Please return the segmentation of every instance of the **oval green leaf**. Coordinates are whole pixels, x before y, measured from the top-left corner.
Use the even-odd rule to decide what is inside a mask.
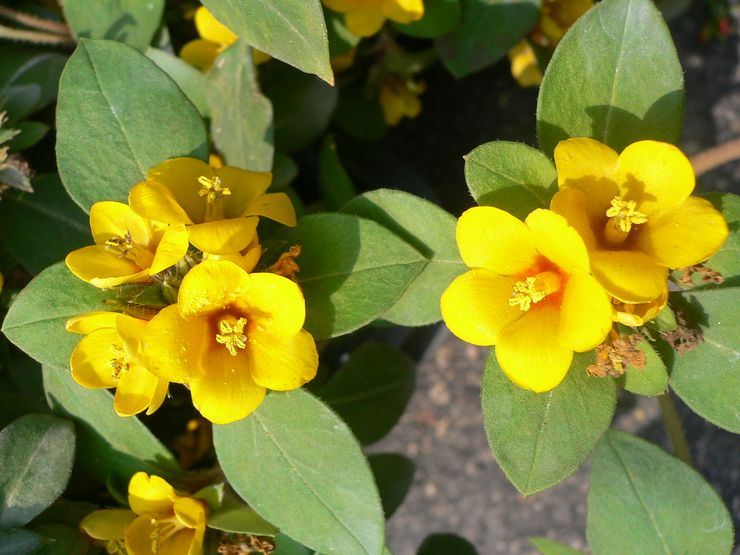
[[[306,300],[306,328],[317,339],[333,337],[354,331],[380,317],[399,299],[426,264],[426,259],[415,249],[392,232],[372,221],[349,214],[326,213],[307,216],[299,220],[297,227],[281,230],[278,237],[286,246],[300,244],[303,252],[297,260],[300,270],[297,276]]]
[[[36,48],[28,46],[14,45],[8,45],[0,48],[0,58],[3,62],[0,72],[0,96],[3,100],[0,111],[6,111],[10,122],[15,122],[49,105],[56,99],[60,76],[67,59],[66,55],[56,52],[41,52]]]
[[[0,527],[14,527],[23,526],[50,506],[63,492],[70,477],[75,451],[75,433],[71,422],[50,415],[38,414],[31,414],[22,417],[12,423],[0,432]]]
[[[474,199],[479,205],[494,206],[507,211],[523,220],[532,211],[538,208],[548,208],[552,195],[557,191],[557,175],[553,162],[540,151],[521,143],[502,141],[495,141],[478,146],[465,157],[465,176],[468,187]]]
[[[319,396],[348,424],[359,441],[366,445],[379,440],[391,430],[403,413],[414,390],[415,376],[414,362],[405,353],[388,345],[370,342],[364,344],[352,353],[349,359],[331,379],[327,385],[319,391]]]
[[[164,50],[150,47],[146,51],[146,56],[150,59],[171,78],[172,78],[181,90],[198,110],[203,117],[209,117],[209,112],[206,100],[206,75],[180,58]]]
[[[43,546],[45,538],[36,532],[24,529],[0,529],[0,555],[30,555],[37,552],[38,549]]]
[[[585,367],[592,362],[593,353],[575,354],[573,365],[562,383],[551,391],[537,394],[520,388],[505,377],[492,351],[486,362],[482,383],[482,403],[485,426],[490,446],[497,461],[513,485],[525,496],[538,492],[558,483],[575,472],[588,456],[611,422],[614,413],[616,400],[616,387],[613,379],[589,377]]]
[[[733,544],[732,519],[716,492],[691,468],[653,444],[621,431],[611,430],[601,440],[594,453],[587,507],[587,534],[589,546],[594,555],[618,553],[625,555],[695,553],[729,554]]]
[[[403,501],[412,485],[415,469],[413,461],[404,455],[393,453],[368,454],[368,460],[380,494],[386,519],[390,518]]]
[[[384,521],[381,503],[371,472],[359,446],[348,427],[331,410],[302,389],[284,393],[271,393],[254,413],[242,421],[223,426],[214,426],[214,443],[219,461],[230,484],[241,497],[262,516],[279,527],[282,532],[319,552],[379,555],[383,549],[384,535]]]
[[[254,535],[274,537],[278,531],[275,527],[260,516],[255,510],[248,506],[238,499],[232,493],[232,497],[226,497],[222,505],[217,509],[208,515],[208,527],[227,532]]]
[[[57,162],[62,181],[72,197],[87,212],[95,201],[110,200],[126,202],[130,188],[143,179],[150,167],[167,159],[178,156],[194,156],[205,159],[208,155],[206,129],[197,110],[170,77],[153,62],[131,46],[112,41],[82,39],[69,61],[61,78],[57,111]]]
[[[641,337],[635,345],[635,349],[642,352],[645,356],[645,366],[642,368],[638,368],[632,365],[626,365],[624,374],[616,381],[626,390],[636,394],[650,396],[655,396],[664,394],[667,390],[669,378],[665,364],[660,356],[648,341]]]
[[[334,84],[334,77],[330,62],[327,32],[320,0],[281,0],[277,2],[270,0],[255,0],[248,2],[240,0],[204,0],[203,4],[223,23],[248,44],[307,73],[315,74],[330,84]]]
[[[660,13],[651,0],[606,0],[599,3],[573,25],[556,49],[545,74],[538,99],[537,133],[540,146],[546,154],[551,155],[557,143],[570,137],[591,137],[620,151],[634,141],[650,139],[676,143],[683,123],[684,94],[683,89],[683,72],[669,31]]]
[[[435,323],[441,320],[440,297],[452,281],[467,269],[461,260],[455,239],[456,219],[435,204],[406,192],[387,189],[381,189],[366,193],[352,200],[342,208],[342,212],[351,213],[377,222],[411,245],[427,259],[423,269],[409,285],[400,298],[382,315],[382,319],[399,325],[418,326]]]

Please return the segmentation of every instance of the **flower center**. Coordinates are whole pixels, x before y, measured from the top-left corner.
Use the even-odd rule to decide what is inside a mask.
[[[124,236],[116,235],[105,241],[104,245],[107,251],[117,255],[118,258],[125,258],[135,263],[140,268],[144,269],[150,267],[154,257],[152,253],[147,249],[135,243],[131,235],[130,231],[127,231]]]
[[[126,551],[124,540],[120,539],[115,540],[111,540],[107,541],[106,548],[106,552],[110,555],[127,555],[127,549]]]
[[[114,344],[110,346],[114,357],[109,361],[112,369],[112,378],[117,381],[124,373],[128,371],[130,363],[130,359],[122,346]]]
[[[545,271],[516,282],[508,302],[510,306],[518,306],[520,310],[525,312],[529,310],[533,304],[540,302],[548,296],[560,289],[560,278],[557,273],[550,271]]]
[[[224,345],[230,354],[235,357],[238,353],[238,349],[245,349],[247,344],[247,338],[244,333],[244,329],[247,323],[247,319],[243,317],[237,318],[230,315],[219,320],[218,324],[219,332],[216,336],[217,343]]]
[[[221,198],[232,194],[230,188],[223,186],[221,179],[217,176],[210,178],[201,175],[198,180],[202,188],[198,192],[199,196],[205,198],[207,204],[206,208],[205,221],[208,222],[223,219],[223,208],[222,203],[215,202]]]
[[[152,541],[151,550],[154,554],[158,552],[162,544],[171,538],[177,532],[185,527],[177,520],[175,516],[170,516],[170,517],[158,519],[153,517],[150,520],[150,524],[154,527],[154,531],[150,534],[150,538]]]
[[[636,201],[625,201],[621,195],[617,195],[612,199],[610,208],[606,211],[606,215],[609,219],[605,227],[605,237],[608,243],[612,245],[619,245],[625,241],[633,225],[641,224],[647,222],[647,216],[636,210]]]

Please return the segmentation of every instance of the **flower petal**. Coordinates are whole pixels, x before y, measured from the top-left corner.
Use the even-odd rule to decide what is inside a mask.
[[[377,6],[366,7],[362,6],[345,14],[345,23],[349,31],[353,34],[360,37],[368,37],[377,33],[383,25],[386,19]]]
[[[504,275],[514,275],[522,272],[532,265],[537,254],[532,234],[522,221],[508,213],[497,208],[484,206],[470,208],[464,212],[457,223],[456,236],[459,249],[465,264],[472,268],[485,268]]]
[[[134,243],[146,247],[150,245],[151,237],[146,221],[132,210],[128,205],[111,201],[95,202],[90,209],[90,226],[95,243],[101,245],[113,237],[125,237],[129,235]]]
[[[667,283],[667,269],[656,264],[650,257],[639,251],[592,251],[591,256],[591,266],[592,274],[609,294],[624,302],[635,303],[649,302],[661,295],[666,287]]]
[[[305,320],[305,301],[302,293],[297,284],[289,279],[279,275],[270,273],[254,273],[249,275],[251,279],[251,287],[246,295],[242,294],[236,304],[239,310],[249,315],[250,329],[255,325],[271,334],[290,336],[297,334],[301,329]]]
[[[88,334],[98,329],[105,328],[116,328],[116,320],[120,314],[115,312],[100,311],[81,314],[73,317],[67,320],[65,327],[66,331],[83,334]]]
[[[141,515],[148,513],[168,513],[172,511],[174,502],[178,497],[174,489],[167,481],[160,477],[155,475],[149,475],[144,472],[138,472],[132,476],[128,486],[128,501],[131,508],[136,514]]]
[[[142,366],[135,364],[130,364],[128,369],[121,377],[118,381],[114,401],[114,409],[119,416],[132,416],[147,409],[151,405],[160,385],[160,379],[146,369]]]
[[[136,213],[146,218],[170,224],[189,224],[193,223],[190,217],[177,201],[169,189],[162,184],[150,182],[144,182],[136,185],[130,190],[128,200],[129,204]]]
[[[196,531],[188,528],[181,529],[157,545],[157,550],[153,550],[153,537],[158,530],[153,514],[144,514],[135,519],[126,530],[125,541],[127,552],[133,555],[199,555],[202,551],[202,536],[200,546],[194,546],[197,536]]]
[[[253,217],[220,220],[188,226],[188,233],[189,241],[197,248],[209,254],[233,254],[242,250],[251,242],[255,234],[259,218]]]
[[[444,321],[453,334],[465,341],[476,345],[487,346],[497,344],[501,329],[522,315],[522,311],[516,306],[511,306],[508,301],[511,296],[516,278],[500,276],[486,269],[473,269],[457,277],[442,295],[441,302],[441,309]]]
[[[123,344],[115,328],[102,328],[93,331],[81,339],[71,356],[70,361],[72,376],[77,383],[88,388],[111,388],[116,386],[117,381],[114,377],[111,365],[111,361],[115,359],[116,355],[115,348],[123,349]]]
[[[188,232],[183,224],[174,224],[165,231],[156,248],[155,255],[150,266],[149,271],[150,275],[154,275],[176,264],[184,257],[187,252],[189,246],[188,237]]]
[[[612,309],[610,299],[596,280],[585,271],[578,270],[570,274],[561,303],[559,324],[557,332],[557,342],[565,347],[577,352],[585,352],[595,347],[603,341],[612,326]]]
[[[187,42],[180,51],[179,56],[184,61],[202,71],[207,71],[212,65],[219,53],[220,49],[220,45],[211,41],[203,39],[197,39]]]
[[[647,222],[638,229],[636,245],[659,265],[670,268],[680,268],[700,263],[716,253],[728,237],[729,231],[724,218],[705,198],[689,197],[674,209],[649,218]]]
[[[166,380],[158,378],[157,384],[150,401],[149,406],[146,411],[146,415],[151,415],[159,409],[166,397],[168,392],[169,382]]]
[[[665,308],[668,298],[668,289],[666,288],[661,296],[657,299],[647,303],[639,303],[635,304],[623,303],[618,303],[613,305],[613,312],[612,316],[613,320],[627,326],[637,327],[643,325],[650,320],[655,317]]]
[[[498,363],[510,380],[520,387],[537,392],[549,391],[561,383],[570,367],[573,354],[572,350],[560,344],[557,339],[559,315],[557,307],[549,303],[531,308],[520,318],[506,326],[501,332],[495,350]]]
[[[583,240],[574,227],[569,226],[567,221],[564,217],[549,210],[537,209],[529,214],[524,222],[532,233],[537,251],[543,256],[560,268],[568,272],[574,269],[589,270],[589,257]]]
[[[310,333],[300,330],[297,334],[290,336],[284,336],[258,331],[250,333],[247,353],[250,359],[250,370],[253,380],[258,384],[271,390],[284,391],[296,389],[315,377],[318,366],[318,356],[314,340]]]
[[[210,351],[208,355],[208,369],[203,378],[190,384],[193,404],[198,411],[207,419],[216,424],[227,424],[244,418],[260,405],[265,395],[265,388],[255,383],[250,374],[249,363],[246,353],[241,351],[235,356],[230,355],[226,349],[220,346]]]
[[[135,513],[127,509],[104,509],[95,511],[85,516],[80,523],[80,527],[86,534],[95,539],[104,540],[119,540],[124,538],[126,528],[136,517]]]
[[[175,201],[189,216],[192,222],[199,223],[204,221],[207,201],[198,195],[203,186],[197,180],[201,177],[212,178],[216,176],[216,170],[200,159],[188,157],[180,157],[167,160],[151,168],[147,173],[147,184],[151,186],[159,183],[167,189]],[[179,223],[157,218],[150,218],[169,223]],[[192,223],[180,219],[180,223]]]
[[[141,342],[141,359],[147,369],[161,378],[175,383],[187,383],[198,376],[203,372],[202,361],[211,332],[205,319],[195,318],[186,321],[181,315],[177,305],[172,305],[163,309],[149,322]]]
[[[245,211],[248,206],[266,192],[272,181],[272,174],[268,172],[256,172],[230,166],[223,166],[215,170],[216,175],[220,178],[223,184],[230,189],[231,194],[223,198],[224,218],[234,218],[246,215]]]
[[[225,309],[237,300],[253,295],[251,291],[253,279],[249,274],[232,262],[221,260],[205,260],[187,273],[181,284],[178,296],[178,306],[181,313],[184,317],[206,314]],[[278,306],[273,306],[272,310],[278,311]]]
[[[184,526],[194,529],[205,525],[206,519],[206,511],[203,503],[191,497],[183,497],[176,500],[174,506],[174,513],[180,523]]]
[[[656,141],[647,140],[632,143],[619,156],[616,173],[616,178],[621,193],[625,200],[634,200],[637,204],[636,209],[649,216],[673,209],[685,200],[694,190],[695,180],[693,168],[687,157],[676,147],[670,144]]]
[[[583,192],[575,188],[566,188],[557,192],[553,197],[550,204],[550,210],[565,217],[569,225],[576,229],[589,251],[596,247],[597,243],[595,235],[591,227],[588,215],[588,210],[586,198]]]
[[[200,6],[196,11],[194,19],[196,28],[200,36],[205,39],[223,45],[229,45],[237,40],[237,36],[227,27],[216,18],[207,8]]]
[[[147,270],[142,275],[142,269],[132,261],[120,257],[109,251],[102,245],[91,245],[70,252],[65,259],[65,263],[72,273],[79,278],[98,287],[110,287],[124,283],[139,281],[140,282],[147,281],[149,277]]]
[[[283,193],[269,193],[261,196],[249,205],[242,215],[249,216],[253,215],[266,217],[287,226],[295,226],[297,222],[295,210],[291,201],[287,194]]]
[[[586,197],[589,217],[591,221],[605,220],[605,211],[609,208],[611,200],[618,194],[617,186],[614,176],[618,159],[617,153],[607,146],[593,139],[587,138],[574,138],[561,141],[555,148],[554,157],[558,175],[558,185],[561,190],[572,187],[581,190]]]
[[[540,85],[543,77],[533,48],[527,40],[522,39],[508,51],[508,55],[511,65],[511,71],[512,75],[519,85],[523,87],[531,87]]]
[[[422,18],[424,14],[424,7],[423,0],[382,0],[382,14],[393,21],[403,24],[407,24]]]

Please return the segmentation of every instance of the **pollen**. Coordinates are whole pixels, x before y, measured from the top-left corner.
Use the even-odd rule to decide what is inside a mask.
[[[105,241],[106,250],[118,254],[119,258],[126,257],[130,251],[134,248],[135,244],[133,241],[130,231],[127,231],[123,237],[116,235]]]
[[[228,187],[224,187],[221,180],[217,175],[212,178],[209,178],[205,176],[199,176],[198,181],[202,187],[198,192],[199,197],[205,197],[207,202],[210,204],[214,203],[216,200],[222,196],[228,196],[232,194],[230,189]]]
[[[631,230],[632,225],[641,224],[647,222],[647,216],[636,210],[636,201],[625,201],[620,194],[611,200],[611,206],[606,212],[606,216],[613,219],[610,221],[611,225],[623,232],[627,233]]]
[[[114,344],[111,346],[113,357],[110,361],[110,365],[112,369],[112,378],[117,381],[122,375],[128,371],[130,364],[130,359],[122,346]]]
[[[227,316],[219,321],[218,326],[219,332],[216,336],[216,342],[225,346],[229,353],[233,356],[238,355],[238,349],[245,349],[247,345],[247,338],[244,332],[247,321],[243,316],[237,319],[232,316]]]
[[[516,282],[513,287],[513,290],[508,302],[510,306],[518,306],[521,311],[525,312],[531,309],[532,305],[541,302],[549,295],[559,290],[560,286],[560,277],[554,272],[550,271],[546,271]]]

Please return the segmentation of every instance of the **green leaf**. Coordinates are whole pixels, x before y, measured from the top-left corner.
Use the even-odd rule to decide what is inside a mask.
[[[640,338],[634,347],[645,354],[646,359],[645,368],[637,368],[632,365],[625,365],[625,373],[616,381],[626,390],[639,395],[654,396],[661,395],[667,391],[669,377],[664,362],[649,342],[642,338]]]
[[[531,537],[527,540],[543,555],[583,555],[583,552],[572,548],[557,541],[542,537]]]
[[[333,337],[354,331],[378,318],[399,299],[426,264],[425,257],[394,234],[375,222],[349,214],[325,213],[302,217],[295,228],[286,228],[277,235],[286,245],[300,244],[303,252],[297,260],[300,269],[298,279],[306,299],[306,329],[317,339]]]
[[[263,92],[272,102],[274,117],[274,133],[275,147],[283,152],[290,153],[304,148],[319,139],[328,126],[337,103],[337,89],[326,84],[309,75],[298,72],[287,66],[275,64],[260,71],[260,79]]]
[[[110,200],[126,202],[130,188],[145,178],[146,172],[154,165],[175,156],[194,156],[204,159],[208,156],[206,130],[197,110],[168,75],[135,48],[113,41],[83,39],[69,60],[60,83],[57,111],[57,161],[62,181],[74,200],[87,212],[95,201]]]
[[[44,537],[37,533],[29,530],[21,529],[14,529],[0,529],[0,555],[30,555],[38,550],[44,543]]]
[[[455,239],[456,219],[435,204],[403,191],[381,189],[366,193],[350,201],[342,210],[377,222],[404,240],[425,256],[426,263],[423,269],[409,285],[400,298],[381,316],[384,320],[404,326],[420,326],[441,321],[440,297],[452,281],[467,269],[461,260]]]
[[[391,346],[379,343],[365,343],[352,353],[349,359],[318,394],[348,424],[359,441],[366,445],[379,440],[391,430],[403,413],[414,390],[415,374],[414,362],[401,351]]]
[[[11,152],[20,152],[36,144],[45,137],[50,129],[50,127],[44,123],[31,121],[24,121],[14,124],[17,129],[20,133],[11,140],[8,144],[10,148]]]
[[[0,70],[0,111],[7,111],[11,123],[19,120],[49,105],[56,99],[59,79],[67,59],[65,55],[55,52],[47,52],[31,47],[15,45],[0,47],[0,57],[3,61]]]
[[[315,555],[314,551],[307,548],[283,533],[278,533],[276,537],[276,549],[273,555]]]
[[[593,555],[619,553],[623,555],[653,553],[696,553],[729,554],[733,544],[732,519],[717,493],[691,468],[654,445],[623,432],[612,430],[605,435],[595,450],[587,506],[587,538]]]
[[[268,172],[272,169],[273,155],[272,104],[260,91],[255,68],[252,61],[251,50],[244,41],[237,41],[219,55],[209,72],[206,81],[206,96],[211,116],[211,132],[216,148],[222,153],[227,164],[255,171]]]
[[[740,275],[740,195],[726,193],[710,193],[703,196],[718,210],[723,214],[728,225],[730,232],[728,239],[718,252],[705,263],[707,267],[722,274],[726,282],[732,280],[734,285]]]
[[[146,56],[151,60],[171,78],[197,109],[203,117],[209,117],[209,111],[206,99],[206,75],[180,58],[171,54],[164,50],[150,47],[146,51]]]
[[[570,137],[591,137],[619,151],[634,141],[649,139],[677,143],[683,122],[684,93],[683,88],[683,72],[669,31],[661,15],[651,0],[610,0],[599,3],[573,25],[558,46],[548,66],[539,94],[537,116],[537,133],[540,146],[546,154],[551,155],[557,143]]]
[[[63,259],[70,251],[93,243],[86,216],[70,198],[56,174],[47,174],[37,178],[33,183],[34,193],[23,192],[5,195],[0,203],[0,229],[7,247],[20,263],[31,272],[36,273]]]
[[[504,141],[495,141],[478,146],[465,157],[465,176],[468,187],[473,197],[479,205],[494,206],[507,211],[523,220],[532,211],[538,208],[548,208],[552,196],[557,190],[557,175],[553,163],[541,152],[524,144]]]
[[[265,536],[273,537],[277,534],[278,530],[259,515],[256,511],[239,500],[232,497],[227,497],[220,508],[208,515],[208,527],[226,532]]]
[[[73,380],[68,370],[43,366],[44,386],[48,402],[53,411],[73,419],[76,423],[78,464],[102,483],[127,484],[134,472],[141,471],[165,477],[177,476],[182,473],[172,455],[137,417],[122,418],[114,412],[112,395],[106,390],[84,388]]]
[[[323,11],[327,29],[330,54],[331,59],[348,53],[359,43],[361,39],[349,31],[344,22],[344,16],[325,8]]]
[[[384,512],[386,519],[390,518],[403,501],[412,484],[415,466],[412,460],[400,454],[390,453],[382,453],[378,454],[369,454],[368,460],[376,482],[381,498]]]
[[[489,66],[505,56],[510,49],[531,30],[538,21],[540,10],[540,0],[461,0],[462,8],[462,15],[459,25],[449,34],[437,40],[436,46],[443,64],[455,77],[460,78]]]
[[[214,426],[214,443],[219,461],[229,483],[247,503],[286,534],[318,552],[379,555],[383,547],[384,522],[381,504],[368,464],[350,430],[332,411],[308,393],[300,389],[290,392],[269,394],[257,410],[244,420],[224,426]]]
[[[91,544],[88,537],[84,535],[78,527],[73,527],[57,524],[49,524],[36,527],[36,531],[46,536],[46,543],[41,549],[34,553],[34,555],[67,555],[71,554],[80,555],[86,555],[90,550]]]
[[[49,415],[31,414],[22,417],[12,423],[0,432],[0,527],[14,527],[23,526],[51,505],[65,489],[71,473],[75,450],[75,434],[71,422]]]
[[[248,2],[237,0],[205,0],[203,3],[215,16],[248,44],[309,74],[315,74],[330,84],[334,84],[334,78],[330,63],[327,33],[320,0],[282,0],[276,3],[270,0],[255,0]]]
[[[482,384],[482,402],[485,426],[492,451],[497,461],[515,487],[525,496],[538,492],[558,483],[575,472],[585,460],[611,422],[616,402],[616,388],[613,380],[589,377],[585,367],[592,362],[593,353],[575,354],[573,364],[563,382],[552,391],[537,394],[520,388],[508,379],[498,365],[492,351],[486,362]]]
[[[354,187],[338,155],[337,148],[333,136],[329,136],[325,140],[322,146],[319,157],[319,185],[323,199],[330,210],[337,210],[354,197],[355,193]]]
[[[62,368],[67,367],[72,352],[82,336],[65,331],[66,321],[73,316],[88,312],[106,310],[106,300],[114,298],[114,291],[97,289],[74,276],[63,263],[58,263],[44,271],[31,281],[13,302],[3,323],[2,331],[9,340],[39,362]]]
[[[478,553],[473,545],[463,538],[454,534],[442,533],[436,533],[426,537],[417,552],[417,555],[478,555]]]
[[[98,0],[92,3],[87,0],[64,0],[62,5],[66,21],[75,37],[80,38],[107,39],[126,43],[141,50],[145,50],[152,40],[160,24],[164,8],[164,0],[150,0],[145,2],[140,0]]]
[[[692,324],[699,327],[703,334],[703,343],[683,353],[674,353],[670,375],[670,384],[678,396],[696,413],[718,426],[735,433],[740,433],[740,390],[737,386],[740,354],[737,341],[740,336],[740,316],[736,310],[739,288],[728,287],[680,294],[671,294],[671,303],[674,307],[682,309],[690,319]]]
[[[398,31],[407,35],[420,38],[436,38],[446,34],[453,30],[460,20],[462,12],[461,5],[461,0],[425,0],[424,5],[424,15],[421,20],[407,24],[393,23],[393,27]]]

